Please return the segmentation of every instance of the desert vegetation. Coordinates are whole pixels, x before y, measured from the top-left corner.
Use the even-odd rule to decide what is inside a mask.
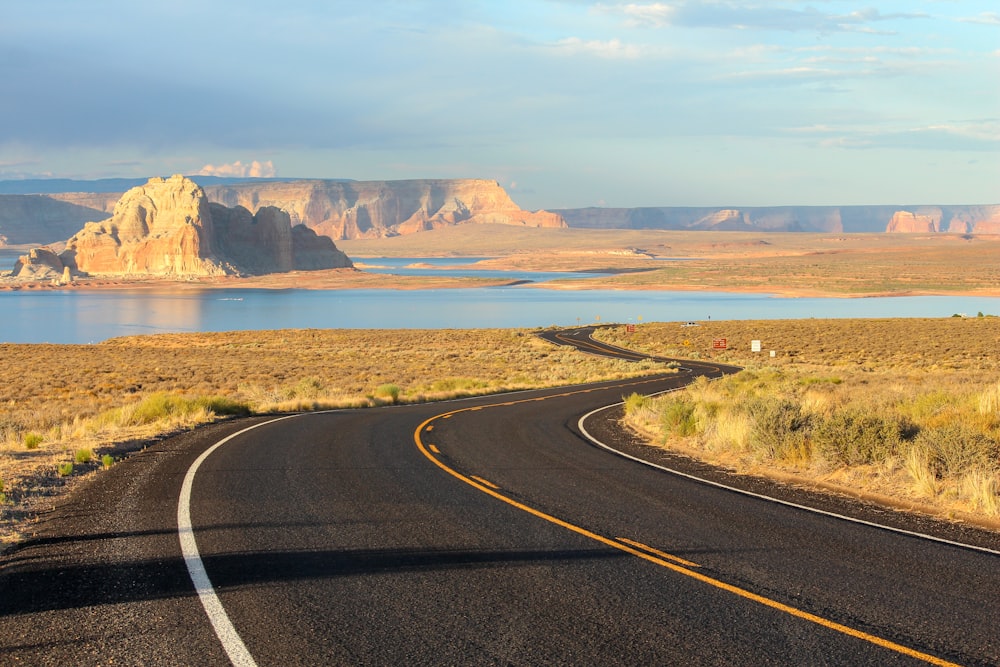
[[[711,358],[744,366],[744,372],[711,383],[702,379],[684,391],[653,398],[633,396],[626,401],[626,423],[660,445],[746,472],[777,472],[829,486],[879,496],[888,502],[913,504],[956,517],[996,519],[1000,514],[1000,364],[995,351],[1000,335],[1000,319],[992,317],[934,319],[832,320],[704,322],[696,328],[670,324],[647,325],[628,335],[623,328],[603,329],[600,338],[660,355]],[[714,350],[713,341],[726,337],[728,350]],[[761,353],[751,352],[752,340],[761,340]]]
[[[0,534],[12,539],[13,522],[30,514],[30,504],[58,492],[63,482],[87,472],[110,467],[119,458],[155,436],[226,416],[418,402],[512,390],[615,378],[667,369],[662,363],[637,365],[580,354],[548,344],[525,330],[382,330],[287,330],[194,334],[169,334],[112,339],[96,345],[42,345],[0,344],[0,366],[10,370],[0,386],[0,515]]]

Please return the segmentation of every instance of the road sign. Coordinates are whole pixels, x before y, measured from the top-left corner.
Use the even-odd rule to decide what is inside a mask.
[[[751,352],[761,352],[762,347],[760,340],[751,340]]]
[[[626,332],[629,333],[635,333],[636,329],[636,325],[634,324],[627,324],[626,327]]]
[[[728,346],[728,342],[726,338],[718,338],[713,340],[713,349],[726,350]]]

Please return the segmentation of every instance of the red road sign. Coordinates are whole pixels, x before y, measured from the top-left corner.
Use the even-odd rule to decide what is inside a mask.
[[[627,324],[626,327],[626,332],[629,333],[635,333],[636,329],[636,325],[634,324]]]
[[[717,349],[724,350],[728,348],[728,342],[726,338],[718,338],[713,340],[713,349]]]

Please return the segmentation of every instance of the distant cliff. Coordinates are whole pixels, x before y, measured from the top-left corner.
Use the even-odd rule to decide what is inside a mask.
[[[913,232],[934,233],[941,232],[991,234],[1000,233],[1000,205],[987,206],[850,206],[828,207],[753,207],[731,208],[687,207],[603,208],[557,209],[551,211],[563,217],[571,228],[696,230],[841,233],[846,232]]]
[[[423,179],[392,181],[298,180],[284,181],[259,181],[204,186],[210,201],[230,206],[241,206],[253,212],[264,206],[273,206],[288,212],[293,224],[302,224],[334,240],[396,236],[461,224],[487,223],[534,227],[566,227],[560,216],[546,211],[523,211],[496,181],[477,179]],[[80,206],[111,211],[119,195],[114,193],[74,192],[48,195],[54,199]]]
[[[396,236],[460,224],[485,223],[538,227],[566,227],[561,217],[547,211],[529,212],[519,208],[496,181],[471,179],[448,179],[443,180],[366,181],[338,182],[321,180],[261,183],[207,187],[206,192],[211,200],[230,206],[240,205],[252,211],[267,204],[288,211],[294,223],[303,223],[318,233],[336,240]]]
[[[65,239],[76,232],[87,222],[105,217],[105,213],[99,209],[67,202],[54,200],[46,196],[34,195],[0,195],[0,245],[43,244]]]
[[[350,261],[329,238],[320,237],[304,226],[293,227],[287,213],[271,206],[263,207],[254,215],[242,207],[230,208],[209,202],[202,188],[187,178],[175,176],[168,179],[152,178],[144,185],[129,190],[118,201],[110,218],[100,222],[90,222],[65,242],[65,249],[57,255],[52,251],[34,252],[19,259],[13,273],[14,277],[61,277],[69,275],[101,275],[202,276],[236,274],[256,274],[353,266]]]
[[[463,224],[488,223],[535,227],[561,227],[603,229],[639,229],[841,233],[878,232],[1000,234],[1000,205],[972,206],[830,206],[586,208],[530,212],[521,209],[495,180],[455,179],[383,181],[305,180],[255,180],[236,182],[194,176],[195,183],[202,179],[207,200],[230,207],[241,206],[252,214],[269,205],[287,211],[293,226],[301,224],[332,240],[387,237]],[[67,238],[89,220],[99,220],[112,213],[121,193],[106,191],[120,182],[116,181],[71,181],[63,186],[80,189],[92,186],[93,190],[35,195],[0,195],[0,244],[54,243]],[[24,189],[33,184],[40,190],[57,190],[58,180],[19,183]]]

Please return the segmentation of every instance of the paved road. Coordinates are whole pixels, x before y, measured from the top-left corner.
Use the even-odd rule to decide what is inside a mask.
[[[326,413],[218,424],[165,441],[105,473],[44,519],[37,538],[0,560],[0,664],[208,664],[310,665],[325,664],[873,664],[999,664],[996,600],[1000,587],[1000,555],[836,519],[695,481],[609,454],[580,435],[579,416],[631,393],[667,390],[701,374],[721,374],[727,368],[687,363],[676,375],[429,405]],[[602,412],[584,422],[587,431],[609,441],[615,431]],[[967,533],[986,547],[992,537]],[[198,596],[189,572],[204,586]],[[177,531],[190,518],[191,532]]]

